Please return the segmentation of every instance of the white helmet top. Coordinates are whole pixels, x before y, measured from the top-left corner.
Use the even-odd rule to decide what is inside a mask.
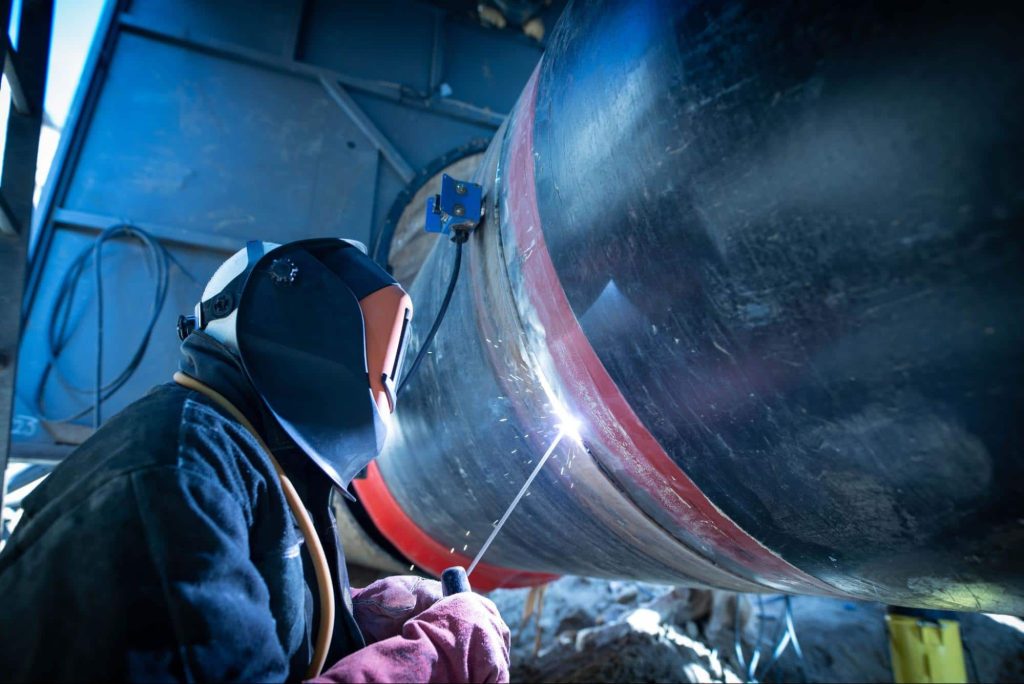
[[[248,248],[243,248],[236,252],[219,266],[205,287],[200,301],[207,301],[219,294],[228,284],[245,270],[249,264]],[[226,346],[234,353],[238,353],[238,347],[236,329],[237,309],[226,317],[210,321],[204,329],[206,333]],[[281,245],[277,243],[263,241],[261,245],[264,253]],[[197,304],[196,316],[199,321],[199,304]]]
[[[200,302],[208,301],[223,291],[227,285],[245,270],[249,265],[249,248],[241,248],[219,266],[208,282],[203,292]],[[206,324],[204,332],[220,342],[236,354],[239,352],[236,331],[237,309],[225,317],[213,320]],[[275,248],[280,247],[279,243],[261,241],[262,253],[266,253]],[[345,239],[344,241],[356,246],[362,253],[367,254],[367,247],[359,241]],[[201,320],[199,308],[200,304],[196,303],[196,314],[197,320]]]

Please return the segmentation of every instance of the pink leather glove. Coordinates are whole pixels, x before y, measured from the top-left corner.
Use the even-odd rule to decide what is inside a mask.
[[[378,641],[342,659],[312,682],[452,682],[509,682],[509,631],[493,603],[488,599],[472,593],[461,593],[441,599],[402,626],[399,634]]]
[[[441,584],[437,581],[413,576],[393,576],[376,581],[362,589],[352,589],[354,616],[368,644],[399,635],[405,622],[417,616],[439,600],[442,596]]]

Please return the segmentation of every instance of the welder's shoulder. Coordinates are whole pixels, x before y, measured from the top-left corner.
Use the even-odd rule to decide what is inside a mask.
[[[121,429],[127,433],[140,429],[147,433],[131,437],[136,444],[145,445],[159,441],[163,445],[140,457],[134,466],[172,467],[218,484],[233,494],[246,499],[265,485],[272,486],[277,481],[272,465],[251,433],[221,407],[201,393],[171,383],[157,388],[116,419],[125,423]]]
[[[174,487],[176,483],[202,481],[230,495],[245,509],[251,509],[257,493],[275,485],[272,467],[250,434],[241,426],[209,403],[205,397],[172,383],[158,387],[111,418],[85,442],[69,455],[26,501],[26,513],[58,501],[67,503],[100,490],[113,480],[143,471],[158,470],[167,471],[166,487]]]
[[[271,462],[253,435],[222,408],[200,393],[175,387],[185,392],[178,435],[177,466],[190,469],[219,482],[227,489],[251,497],[258,491],[279,489],[279,484]]]

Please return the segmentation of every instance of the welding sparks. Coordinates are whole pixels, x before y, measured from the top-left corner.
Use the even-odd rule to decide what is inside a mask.
[[[554,439],[504,514],[500,519],[467,569],[467,577],[471,574],[519,502],[526,494],[529,487],[547,461],[565,436],[564,432],[560,431]]]
[[[467,569],[467,577],[471,574],[495,538],[522,498],[529,495],[528,489],[543,467],[563,439],[567,437],[580,446],[585,448],[581,431],[583,426],[580,420],[572,414],[557,396],[543,373],[537,368],[536,374],[548,400],[548,404],[557,421],[557,433],[524,484],[500,519],[495,522],[491,532]],[[565,467],[560,470],[560,475],[564,475]],[[505,422],[508,418],[503,418],[498,422]],[[532,464],[532,458],[526,464]],[[521,380],[517,376],[509,376]],[[529,438],[527,433],[523,439]],[[518,450],[512,450],[513,455]]]

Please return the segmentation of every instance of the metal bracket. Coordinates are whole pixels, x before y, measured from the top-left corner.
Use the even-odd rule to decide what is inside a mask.
[[[442,178],[440,194],[429,197],[426,203],[426,214],[425,231],[449,235],[453,232],[467,234],[473,231],[480,221],[483,209],[482,188],[479,184],[458,180],[444,174]]]

